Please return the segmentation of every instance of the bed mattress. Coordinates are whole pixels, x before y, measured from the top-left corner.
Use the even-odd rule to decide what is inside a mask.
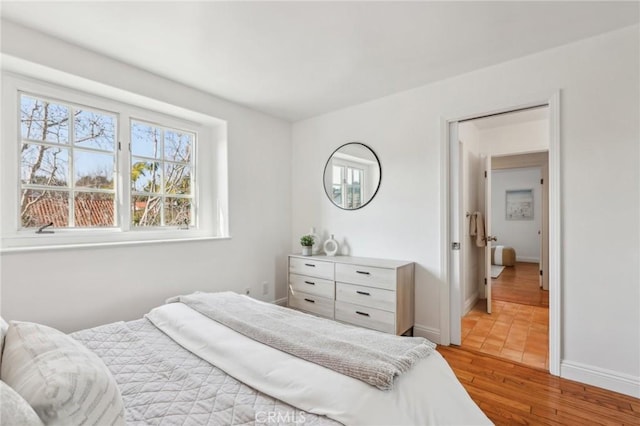
[[[182,347],[146,319],[114,323],[73,333],[72,336],[101,357],[115,378],[120,388],[125,407],[126,420],[129,425],[252,425],[256,423],[322,425],[337,425],[341,424],[326,417],[304,412],[244,384]]]

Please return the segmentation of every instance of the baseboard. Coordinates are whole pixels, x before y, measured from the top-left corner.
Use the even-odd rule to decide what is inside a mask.
[[[614,371],[570,361],[562,361],[560,368],[560,375],[564,378],[599,387],[616,392],[631,396],[636,398],[640,398],[640,377],[637,377]]]
[[[439,329],[418,325],[414,325],[413,330],[413,335],[419,337],[423,337],[435,343],[441,343],[440,331]]]
[[[533,257],[525,257],[517,256],[516,254],[516,260],[517,262],[532,263],[539,263],[539,258]]]
[[[277,299],[271,302],[272,303],[281,306],[287,306],[287,302],[288,300],[286,296],[285,298],[283,298]]]
[[[478,299],[478,292],[476,291],[470,298],[465,301],[463,314],[462,316],[466,315],[473,307],[477,303]]]

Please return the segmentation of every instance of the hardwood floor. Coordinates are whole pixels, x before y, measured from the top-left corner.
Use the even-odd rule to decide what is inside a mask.
[[[549,320],[548,308],[500,301],[492,301],[492,314],[486,314],[486,299],[478,302],[474,307],[462,320],[461,347],[472,349],[487,354],[523,363],[529,366],[549,370],[548,326]]]
[[[497,279],[492,279],[492,314],[486,314],[486,299],[480,300],[462,320],[462,347],[503,358],[548,371],[549,367],[549,337],[548,327],[549,323],[548,292],[540,289],[538,264],[518,262],[512,267],[506,267]]]
[[[445,347],[439,346],[438,350],[452,367],[456,375],[472,398],[492,421],[497,425],[636,425],[640,425],[640,400],[628,396],[553,376],[545,372],[515,363],[454,346]]]
[[[493,300],[505,301],[513,303],[549,307],[549,292],[541,289],[539,285],[539,268],[537,263],[533,263],[517,262],[515,266],[506,267],[498,278],[492,279],[492,294]]]

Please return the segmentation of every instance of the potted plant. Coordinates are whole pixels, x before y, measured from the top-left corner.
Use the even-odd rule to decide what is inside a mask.
[[[302,255],[306,256],[310,256],[312,253],[312,247],[314,243],[314,237],[311,235],[305,235],[301,237],[300,242],[302,246]]]

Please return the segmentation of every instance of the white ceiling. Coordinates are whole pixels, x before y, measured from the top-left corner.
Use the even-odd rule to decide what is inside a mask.
[[[4,18],[199,89],[272,115],[295,121],[411,88],[637,23],[638,2],[278,2],[2,2],[1,14]]]

